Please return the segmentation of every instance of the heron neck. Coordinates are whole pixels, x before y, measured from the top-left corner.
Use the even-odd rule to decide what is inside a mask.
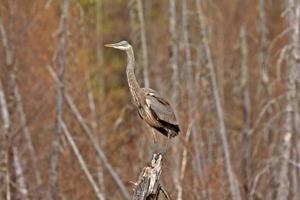
[[[130,48],[130,49],[126,51],[127,55],[127,66],[126,70],[128,82],[131,92],[135,92],[139,90],[140,88],[140,87],[136,79],[134,72],[134,68],[135,62],[134,53],[132,48]]]

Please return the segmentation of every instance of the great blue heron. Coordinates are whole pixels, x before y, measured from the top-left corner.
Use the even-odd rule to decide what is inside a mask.
[[[111,44],[106,44],[105,47],[110,47],[121,50],[126,51],[127,57],[127,66],[126,70],[128,83],[133,100],[134,104],[138,109],[139,116],[149,125],[164,135],[169,138],[177,136],[179,134],[180,130],[175,114],[169,102],[156,91],[152,89],[148,88],[141,88],[138,83],[135,76],[134,71],[135,60],[132,46],[126,41],[122,41],[117,43]]]

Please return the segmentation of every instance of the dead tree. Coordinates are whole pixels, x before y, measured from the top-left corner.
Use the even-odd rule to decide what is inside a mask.
[[[10,126],[9,113],[7,107],[7,102],[6,102],[4,90],[3,91],[1,80],[0,83],[0,98],[1,114],[3,126],[2,131],[5,133],[1,133],[1,144],[0,142],[1,148],[1,161],[0,165],[1,167],[1,171],[0,178],[1,188],[0,188],[3,193],[1,196],[5,196],[6,199],[9,200],[11,199],[10,186],[10,172],[8,166],[8,135]]]
[[[138,62],[137,66],[142,66],[143,74],[144,87],[148,88],[149,86],[148,65],[148,56],[147,45],[145,27],[144,19],[144,15],[142,1],[140,0],[130,0],[129,3],[130,20],[132,29],[132,37],[137,44],[138,42],[138,49],[137,54],[138,52],[137,61]]]
[[[279,168],[276,179],[278,181],[278,185],[276,191],[276,198],[273,199],[281,200],[285,200],[289,199],[290,190],[289,169],[289,160],[291,159],[291,155],[292,137],[294,136],[295,124],[295,117],[297,114],[297,88],[296,84],[299,79],[300,73],[300,67],[299,60],[300,54],[299,45],[300,39],[299,41],[300,31],[299,25],[300,19],[300,5],[299,1],[295,0],[287,0],[287,21],[291,30],[290,39],[290,45],[292,48],[290,54],[287,58],[288,69],[286,83],[286,88],[287,96],[286,100],[285,109],[286,114],[284,118],[283,128],[283,132],[281,136],[281,143],[279,144],[279,148],[280,160],[278,164]]]
[[[242,60],[241,61],[241,87],[242,91],[243,111],[243,135],[242,139],[243,147],[241,151],[242,160],[241,163],[241,167],[243,171],[243,177],[245,181],[244,186],[247,195],[248,192],[250,188],[250,184],[251,170],[250,166],[251,160],[251,153],[250,142],[251,138],[250,133],[250,123],[251,115],[250,117],[251,110],[250,93],[249,88],[248,55],[248,46],[246,36],[246,30],[244,26],[243,25],[240,29],[240,48]]]
[[[59,152],[59,147],[60,143],[59,140],[61,132],[61,126],[58,120],[62,119],[63,113],[64,90],[64,76],[66,56],[66,52],[67,26],[67,21],[69,5],[69,0],[64,0],[62,7],[62,13],[60,23],[60,43],[58,51],[57,64],[59,68],[58,74],[59,82],[57,85],[56,111],[56,122],[55,129],[53,135],[53,148],[51,157],[50,170],[50,196],[52,200],[58,199],[57,184],[57,171]]]
[[[170,59],[170,64],[172,71],[172,77],[171,79],[173,84],[172,93],[172,101],[175,107],[176,110],[178,106],[178,90],[180,81],[179,80],[178,59],[179,52],[178,47],[178,35],[176,29],[177,31],[176,16],[177,16],[176,9],[176,0],[169,0],[169,21],[170,43],[170,50],[171,54]],[[179,200],[181,195],[182,193],[182,185],[180,181],[180,169],[179,164],[180,156],[179,141],[175,140],[173,145],[171,149],[172,149],[172,155],[175,159],[172,159],[172,164],[173,182],[177,189],[177,194]]]
[[[157,200],[161,192],[165,195],[166,199],[170,199],[167,193],[161,186],[160,181],[160,177],[162,169],[162,154],[154,154],[151,162],[151,166],[144,167],[141,173],[134,189],[134,191],[133,200]]]
[[[265,87],[268,88],[269,76],[268,77],[267,54],[268,41],[267,37],[268,33],[266,18],[265,13],[265,0],[259,0],[258,4],[258,8],[259,20],[258,19],[259,24],[258,26],[260,37],[260,49],[259,58],[260,70],[261,79]],[[269,95],[269,91],[267,91],[268,96]]]

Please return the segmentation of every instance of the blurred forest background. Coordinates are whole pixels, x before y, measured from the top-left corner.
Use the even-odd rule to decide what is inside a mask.
[[[300,40],[300,2],[296,0],[127,0],[0,0],[0,104],[1,108],[0,173],[0,199],[114,199],[129,199],[141,169],[148,164],[156,148],[150,130],[140,119],[131,101],[125,73],[126,57],[124,52],[104,48],[104,43],[111,43],[126,39],[133,45],[137,59],[136,74],[141,85],[155,89],[168,98],[175,109],[182,131],[178,137],[172,139],[164,161],[161,178],[162,184],[173,199],[182,200],[211,199],[300,200],[300,124],[299,120]],[[158,134],[160,143],[164,138]]]

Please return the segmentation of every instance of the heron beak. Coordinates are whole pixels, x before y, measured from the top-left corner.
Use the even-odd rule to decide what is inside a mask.
[[[119,49],[120,45],[119,43],[114,43],[112,44],[106,44],[103,46],[108,47],[109,47],[117,49]]]
[[[103,46],[108,47],[112,47],[112,48],[116,47],[116,44],[106,44]]]

